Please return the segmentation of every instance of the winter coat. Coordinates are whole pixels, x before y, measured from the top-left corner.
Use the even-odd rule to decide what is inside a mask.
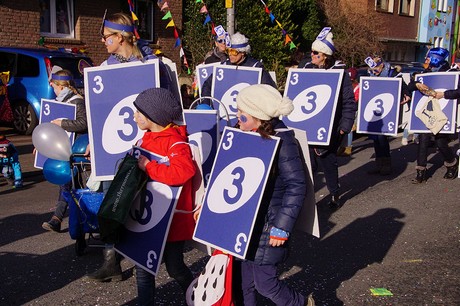
[[[261,84],[266,84],[271,86],[275,88],[277,88],[277,87],[275,83],[267,70],[266,70],[261,62],[247,55],[243,62],[237,65],[232,64],[229,59],[223,63],[221,64],[226,65],[240,66],[247,67],[251,67],[262,68]],[[212,80],[212,74],[204,83],[203,85],[202,92],[201,96],[212,96],[211,94]]]
[[[219,48],[215,47],[212,51],[207,54],[204,61],[205,64],[216,63],[221,63],[227,60],[228,58],[226,53],[220,52]]]
[[[447,89],[444,93],[444,98],[447,99],[460,99],[460,87],[456,88],[458,89],[448,90]]]
[[[70,103],[76,105],[76,120],[63,119],[61,123],[61,127],[65,130],[69,132],[74,132],[80,134],[87,133],[87,119],[85,103],[84,98],[76,94],[71,91],[68,95],[65,96],[62,102]]]
[[[307,186],[306,167],[302,157],[300,148],[292,130],[288,130],[283,122],[275,118],[274,130],[279,131],[274,135],[281,138],[279,149],[276,155],[274,162],[264,193],[261,205],[254,230],[254,234],[249,246],[248,259],[260,265],[275,265],[281,262],[287,257],[288,249],[289,239],[281,247],[273,247],[269,245],[269,240],[270,228],[275,227],[281,229],[291,234],[297,218],[305,199]]]
[[[196,170],[192,157],[190,148],[187,143],[186,127],[173,125],[159,132],[146,132],[143,137],[138,143],[138,146],[152,152],[169,158],[169,164],[160,164],[155,161],[149,162],[146,166],[146,172],[151,179],[171,186],[182,186],[182,190],[177,205],[175,209],[192,212],[194,204],[194,197],[192,185],[192,179]],[[167,241],[176,241],[191,240],[195,225],[192,213],[175,213],[170,228]]]

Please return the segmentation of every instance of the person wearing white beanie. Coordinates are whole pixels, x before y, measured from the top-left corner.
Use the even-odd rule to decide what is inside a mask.
[[[270,139],[272,135],[281,138],[279,149],[275,157],[266,186],[255,225],[253,237],[261,237],[259,242],[251,243],[248,257],[241,264],[241,277],[244,305],[257,305],[257,293],[272,300],[276,305],[306,305],[311,306],[315,304],[311,294],[306,297],[294,290],[278,279],[277,272],[277,265],[287,258],[289,238],[306,196],[307,169],[302,157],[300,148],[292,130],[288,129],[279,117],[289,115],[293,110],[293,102],[288,98],[282,97],[278,91],[269,85],[259,84],[249,86],[241,90],[236,98],[237,106],[238,127],[244,131],[259,133],[265,139]]]
[[[354,97],[353,89],[350,77],[348,73],[343,73],[343,76],[340,90],[335,114],[330,142],[328,146],[310,146],[312,161],[312,166],[315,171],[319,161],[324,171],[327,187],[330,194],[331,198],[328,204],[329,208],[333,210],[340,208],[343,204],[340,198],[340,189],[338,173],[338,166],[336,154],[342,139],[346,134],[350,133],[353,125],[357,108]],[[333,40],[333,35],[330,27],[324,27],[312,45],[311,52],[311,62],[306,57],[299,63],[298,68],[322,69],[346,69],[345,65],[340,61],[335,59],[334,55],[336,51]]]

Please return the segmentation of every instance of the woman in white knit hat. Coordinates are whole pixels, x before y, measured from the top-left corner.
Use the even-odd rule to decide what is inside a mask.
[[[281,138],[280,147],[275,159],[267,184],[255,226],[253,237],[260,237],[258,243],[253,243],[248,253],[253,255],[242,263],[241,271],[244,306],[255,306],[257,292],[273,301],[277,305],[315,305],[311,295],[307,298],[294,290],[278,279],[277,272],[277,264],[286,259],[288,247],[289,237],[302,206],[306,195],[307,170],[301,154],[301,150],[294,136],[294,132],[288,129],[278,117],[289,115],[293,109],[292,101],[287,98],[283,98],[277,90],[268,85],[261,84],[247,87],[240,91],[236,98],[237,106],[238,127],[244,131],[251,131],[259,133],[263,138],[269,138],[274,135]]]
[[[311,146],[312,166],[316,169],[316,160],[318,160],[324,171],[327,187],[331,197],[329,204],[330,209],[337,209],[341,207],[339,179],[338,178],[338,167],[336,153],[339,146],[344,135],[350,133],[353,125],[357,108],[357,103],[355,103],[352,84],[348,73],[344,72],[334,119],[330,144],[327,146]],[[330,28],[326,27],[321,32],[313,43],[311,49],[311,61],[309,62],[304,59],[299,63],[298,68],[329,69],[345,69],[346,67],[342,62],[335,59],[334,54],[336,51],[333,40],[333,35]]]

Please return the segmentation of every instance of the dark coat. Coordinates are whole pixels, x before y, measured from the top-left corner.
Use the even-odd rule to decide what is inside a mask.
[[[273,247],[269,245],[269,235],[271,227],[275,227],[291,233],[294,227],[297,218],[305,199],[307,185],[306,168],[303,159],[300,148],[292,130],[288,130],[282,121],[274,119],[275,124],[273,129],[282,131],[278,131],[275,135],[281,138],[280,144],[264,193],[256,224],[249,248],[248,259],[253,260],[257,264],[263,265],[270,264],[275,265],[281,262],[287,257],[288,243],[280,247]]]
[[[69,132],[75,132],[81,134],[87,133],[87,120],[85,103],[84,99],[80,96],[72,92],[71,92],[66,96],[64,97],[63,102],[70,103],[76,105],[76,120],[63,119],[61,123],[61,127],[65,130]]]

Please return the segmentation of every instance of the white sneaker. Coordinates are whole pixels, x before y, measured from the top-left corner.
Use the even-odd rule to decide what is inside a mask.
[[[401,143],[403,146],[409,145],[408,144],[408,139],[407,138],[402,138]]]

